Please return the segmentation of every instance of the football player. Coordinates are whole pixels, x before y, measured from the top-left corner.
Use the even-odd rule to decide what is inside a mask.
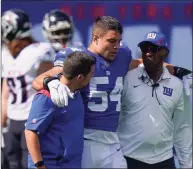
[[[126,168],[126,162],[123,156],[116,131],[118,122],[120,107],[120,98],[123,87],[123,78],[128,70],[131,59],[131,52],[126,46],[120,46],[120,42],[122,39],[122,26],[115,18],[108,16],[104,16],[96,19],[94,23],[92,35],[92,41],[88,49],[78,48],[70,47],[72,48],[66,48],[62,50],[57,54],[54,64],[54,68],[42,75],[32,83],[37,91],[38,90],[43,88],[43,80],[45,77],[44,83],[47,84],[50,91],[52,100],[54,100],[55,94],[52,88],[61,88],[55,76],[53,79],[46,78],[62,72],[62,64],[66,56],[74,51],[82,50],[94,56],[97,60],[93,77],[92,77],[89,85],[81,91],[85,106],[85,132],[84,136],[85,140],[84,145],[84,149],[82,163],[82,168]],[[65,92],[59,93],[63,96],[67,96]],[[64,106],[60,102],[58,106]]]
[[[8,117],[8,131],[5,136],[5,145],[10,168],[27,168],[27,151],[25,139],[24,134],[24,125],[28,117],[30,106],[31,108],[31,102],[36,92],[32,87],[32,82],[35,77],[40,74],[53,67],[53,59],[52,48],[49,43],[42,43],[36,42],[33,38],[31,34],[31,24],[28,15],[24,11],[17,9],[11,9],[4,12],[2,16],[2,21],[1,25],[2,33],[2,41],[6,44],[2,49],[2,62],[3,70],[2,74],[4,79],[3,78],[2,95],[2,127],[5,127],[7,119]]]
[[[71,17],[69,16],[64,12],[58,9],[55,9],[51,10],[47,13],[44,15],[42,23],[43,33],[44,37],[50,42],[54,50],[57,52],[61,49],[67,47],[74,46],[78,47],[83,45],[79,42],[75,42],[73,41],[74,29],[74,25]]]

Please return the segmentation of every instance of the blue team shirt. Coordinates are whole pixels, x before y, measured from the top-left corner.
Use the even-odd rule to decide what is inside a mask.
[[[95,67],[95,71],[93,76],[88,86],[82,89],[81,93],[85,107],[85,128],[92,129],[115,132],[117,128],[118,124],[119,115],[120,109],[120,101],[121,95],[123,88],[123,79],[127,72],[132,58],[131,56],[131,52],[129,48],[125,46],[121,46],[118,51],[115,60],[111,62],[106,61],[101,57],[95,54],[84,48],[67,48],[60,51],[56,56],[54,66],[63,66],[63,62],[66,57],[71,53],[78,50],[85,52],[94,56],[97,60]]]
[[[81,168],[81,163],[83,148],[83,142],[84,120],[84,108],[82,98],[79,91],[76,93],[74,99],[69,99],[69,103],[67,107],[56,107],[48,96],[48,91],[42,93],[37,94],[34,98],[26,125],[26,129],[35,131],[38,135],[39,138],[41,151],[46,167],[51,168]],[[30,154],[28,157],[28,167],[33,169],[34,165],[32,160]]]

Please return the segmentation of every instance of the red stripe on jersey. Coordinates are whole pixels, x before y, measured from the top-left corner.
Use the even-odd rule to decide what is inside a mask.
[[[36,94],[43,94],[50,98],[51,96],[48,90],[43,89],[41,90]]]

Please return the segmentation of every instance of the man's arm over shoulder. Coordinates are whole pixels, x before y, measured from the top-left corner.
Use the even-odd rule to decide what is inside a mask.
[[[141,64],[143,64],[143,59],[142,58],[138,58],[136,59],[132,59],[131,64],[130,62],[129,70],[135,69],[136,68]],[[173,75],[174,73],[174,66],[171,64],[165,63],[165,61],[163,65],[166,66],[166,67],[170,73],[171,74]]]
[[[35,78],[32,84],[33,88],[37,91],[38,91],[44,88],[43,86],[43,82],[46,77],[51,77],[63,72],[63,63],[67,56],[72,52],[74,52],[70,49],[72,48],[67,48],[63,49],[57,53],[55,59],[54,63],[54,67],[51,69],[42,74],[41,74]]]
[[[143,60],[140,58],[136,59],[132,59],[129,66],[129,70],[130,70],[137,68],[142,62],[143,64]]]
[[[53,62],[49,61],[42,61],[40,64],[38,69],[37,70],[37,75],[40,75],[49,70],[53,68]]]
[[[38,76],[34,79],[32,85],[35,90],[38,91],[44,88],[43,83],[44,79],[47,77],[51,77],[63,72],[63,68],[59,66],[57,66],[53,67],[53,68]]]
[[[184,77],[182,76],[185,76],[191,73],[192,73],[192,71],[185,68],[180,67],[164,62],[163,65],[164,66],[168,69],[169,73],[181,79]],[[132,59],[130,64],[129,69],[130,70],[137,68],[139,65],[143,63],[143,59],[141,58],[137,58],[139,59]]]
[[[188,120],[188,116],[185,114],[184,109],[184,98],[183,87],[182,82],[181,84],[178,91],[179,91],[179,99],[174,112],[173,116],[174,132],[174,147],[176,151],[178,159],[179,159],[180,167],[181,168],[191,168],[192,166],[192,131],[190,126],[189,125]]]

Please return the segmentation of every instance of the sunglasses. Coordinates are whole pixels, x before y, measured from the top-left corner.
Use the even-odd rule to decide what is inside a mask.
[[[147,53],[151,52],[152,53],[156,53],[160,51],[163,47],[153,46],[145,46],[141,47],[142,54],[143,53]]]

